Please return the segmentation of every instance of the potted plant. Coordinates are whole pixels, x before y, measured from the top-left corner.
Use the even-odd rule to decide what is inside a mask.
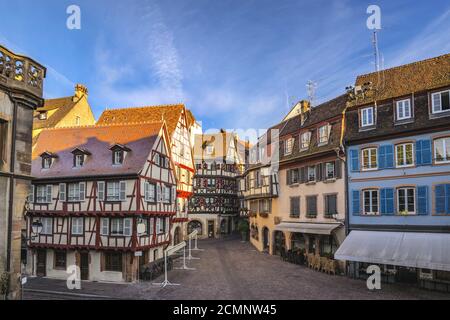
[[[6,298],[9,288],[9,274],[6,272],[5,272],[1,274],[0,279],[0,293],[3,297],[4,300],[6,300]]]

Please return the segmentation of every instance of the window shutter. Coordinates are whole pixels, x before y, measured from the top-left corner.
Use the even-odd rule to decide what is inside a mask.
[[[418,166],[421,165],[430,165],[432,162],[431,140],[420,140],[416,141],[416,163]]]
[[[338,180],[339,179],[342,177],[341,162],[339,159],[335,161],[335,176]]]
[[[328,179],[327,173],[326,169],[327,171],[327,165],[326,163],[322,163],[322,167],[321,165],[322,171],[322,180],[324,180],[324,181]]]
[[[323,165],[324,164],[320,163],[316,165],[316,178],[315,176],[316,181],[322,181],[323,179],[322,172],[323,168],[322,170]]]
[[[66,184],[62,183],[60,184],[59,185],[59,200],[62,201],[66,201]]]
[[[305,183],[307,181],[306,176],[306,170],[307,168],[305,167],[303,167],[297,170],[299,170],[299,175],[298,180],[299,178],[299,183]]]
[[[171,201],[174,205],[176,202],[176,186],[172,186],[172,192]]]
[[[104,201],[105,197],[105,182],[101,181],[99,181],[98,183],[97,181],[98,189],[98,197],[100,201]]]
[[[144,183],[144,197],[145,201],[149,201],[149,184],[146,180]]]
[[[125,237],[126,236],[131,236],[132,232],[132,219],[130,218],[125,218],[124,221],[124,229],[123,229]]]
[[[51,203],[52,201],[52,185],[47,185],[46,188],[46,201],[47,203]]]
[[[153,235],[154,233],[154,218],[150,218],[149,221],[149,235]]]
[[[385,148],[385,168],[393,168],[394,166],[394,146],[392,145],[386,145]]]
[[[443,185],[436,185],[435,188],[435,200],[436,210],[436,214],[445,214],[447,213],[446,198],[446,185],[441,184]]]
[[[120,184],[120,195],[119,197],[120,201],[125,201],[126,199],[126,181],[120,181],[119,186]]]
[[[360,215],[360,191],[358,190],[353,190],[352,193],[352,213],[355,217],[356,216]]]
[[[359,151],[357,150],[350,150],[350,155],[351,167],[351,171],[356,172],[354,171],[359,171]]]
[[[446,200],[446,205],[445,203],[446,209],[446,214],[450,214],[450,184],[446,184],[446,191],[445,189],[446,195],[445,194]]]
[[[289,168],[286,172],[286,185],[290,185],[291,183],[291,171]]]
[[[80,194],[79,197],[80,201],[85,201],[85,198],[86,186],[85,182],[81,182],[79,185]]]
[[[417,211],[418,215],[428,215],[428,186],[418,186],[417,189]]]
[[[31,192],[29,196],[29,201],[30,203],[34,203],[35,187],[34,185],[31,185]]]
[[[380,199],[381,209],[380,207],[381,214],[386,215],[393,215],[394,213],[394,189],[392,188],[382,188],[380,191]]]
[[[109,233],[109,219],[107,218],[101,218],[101,235],[106,235],[106,237]]]
[[[378,149],[378,168],[381,169],[385,169],[386,167],[386,146],[380,146]]]
[[[157,202],[161,202],[162,200],[161,186],[159,183],[157,186],[157,196],[156,200]]]

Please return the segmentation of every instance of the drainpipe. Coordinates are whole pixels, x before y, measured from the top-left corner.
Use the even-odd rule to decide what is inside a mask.
[[[345,224],[344,222],[345,230],[345,234],[348,235],[349,231],[349,210],[348,195],[349,197],[348,190],[348,173],[347,158],[345,157],[341,157],[339,153],[340,153],[341,150],[346,156],[345,144],[344,146],[344,140],[346,124],[346,112],[349,107],[349,102],[347,101],[344,109],[342,112],[341,129],[341,133],[339,149],[337,151],[337,155],[340,160],[343,161],[344,165],[344,171],[345,193]]]

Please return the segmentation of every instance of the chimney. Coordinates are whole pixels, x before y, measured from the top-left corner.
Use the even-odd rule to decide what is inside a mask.
[[[75,89],[74,101],[76,99],[78,100],[82,98],[84,96],[88,97],[88,91],[87,87],[81,84],[76,84]]]
[[[310,102],[306,100],[302,100],[298,103],[300,103],[301,124],[302,126],[304,123],[307,119],[311,111]]]

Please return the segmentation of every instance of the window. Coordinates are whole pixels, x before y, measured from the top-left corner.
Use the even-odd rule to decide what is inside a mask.
[[[59,250],[55,250],[54,253],[54,265],[55,269],[59,269],[66,270],[67,258],[66,251]]]
[[[396,166],[399,167],[403,167],[410,166],[414,165],[413,148],[413,144],[411,143],[407,143],[405,144],[401,144],[396,146]]]
[[[145,196],[145,201],[150,202],[155,202],[156,200],[156,188],[155,184],[146,181],[144,187],[144,191],[145,193],[144,198]]]
[[[50,169],[52,162],[52,158],[50,157],[44,157],[42,161],[42,168],[45,169]]]
[[[75,121],[75,125],[78,126],[80,125],[81,121],[81,120],[80,116],[76,116]]]
[[[366,108],[363,108],[361,111],[361,126],[364,127],[370,126],[374,125],[374,107],[370,107]]]
[[[325,215],[326,217],[330,217],[335,214],[337,214],[337,195],[333,194],[334,195],[325,195]]]
[[[75,218],[72,218],[72,228],[71,230],[73,235],[83,235],[84,229],[84,225],[83,227],[84,221],[84,219],[79,217]]]
[[[165,219],[163,218],[156,218],[156,228],[157,234],[164,234],[165,230],[165,225],[164,227]]]
[[[118,252],[105,252],[104,254],[103,252],[105,263],[105,271],[112,271],[121,272],[122,270],[122,253]]]
[[[311,136],[311,132],[306,132],[302,134],[301,135],[301,149],[304,150],[309,148]]]
[[[310,182],[314,182],[316,179],[316,167],[314,166],[309,166],[308,169],[308,181]]]
[[[123,235],[124,230],[123,227],[123,222],[124,220],[120,218],[114,218],[112,219],[111,220],[111,235]]]
[[[163,202],[170,203],[171,197],[170,198],[171,192],[171,188],[169,186],[165,186],[164,184],[163,189]]]
[[[74,167],[79,168],[83,166],[84,162],[84,158],[85,158],[83,154],[77,154],[75,155],[74,156]]]
[[[212,145],[207,145],[206,150],[207,155],[212,155],[214,152],[214,146]]]
[[[41,234],[46,235],[52,235],[53,231],[53,219],[48,217],[44,218],[41,218],[42,228]]]
[[[329,139],[330,127],[329,125],[324,125],[319,128],[319,144],[327,144]]]
[[[85,183],[71,183],[67,185],[68,189],[68,196],[67,201],[71,202],[84,201],[85,195]]]
[[[270,213],[270,200],[266,199],[262,200],[261,199],[260,206],[260,212],[263,213]]]
[[[406,100],[401,100],[396,102],[396,119],[399,120],[404,120],[412,118],[411,105],[410,99],[404,99]]]
[[[434,140],[434,152],[435,162],[438,163],[443,163],[450,162],[450,137],[444,137],[446,138],[441,138]]]
[[[117,150],[113,152],[113,164],[116,165],[121,165],[123,164],[124,156],[124,152],[121,150]]]
[[[109,219],[107,218],[101,218],[101,227],[100,234],[105,236],[109,235]]]
[[[366,190],[363,192],[364,208],[364,214],[369,215],[376,215],[379,213],[378,196],[378,190]]]
[[[401,214],[415,214],[415,188],[400,188],[397,190],[397,194],[398,212]]]
[[[52,199],[52,186],[50,185],[39,185],[37,186],[36,187],[36,203],[51,203]]]
[[[288,175],[290,175],[290,179],[289,184],[295,184],[299,182],[299,169],[292,169],[288,171]]]
[[[290,217],[298,218],[300,215],[300,197],[291,197],[290,200]]]
[[[285,141],[285,147],[284,154],[287,155],[291,154],[293,149],[294,139],[295,138],[290,138],[286,140]]]
[[[431,98],[432,102],[432,112],[433,114],[445,112],[450,111],[450,90],[445,90],[447,91],[436,92],[438,93],[433,93]]]
[[[306,199],[306,211],[307,217],[312,218],[313,218],[317,216],[317,196],[307,196]]]
[[[126,182],[122,181],[120,182],[108,182],[107,185],[107,201],[125,201],[126,195]]]
[[[160,157],[159,153],[155,153],[154,156],[154,164],[158,166],[160,166]]]
[[[335,178],[335,163],[333,162],[329,162],[327,163],[326,164],[326,179],[331,179]]]
[[[362,150],[362,159],[363,163],[362,164],[362,169],[365,170],[372,170],[377,169],[378,166],[377,161],[377,148],[368,148]]]
[[[38,116],[39,118],[39,120],[46,120],[47,118],[47,112],[40,112]]]

